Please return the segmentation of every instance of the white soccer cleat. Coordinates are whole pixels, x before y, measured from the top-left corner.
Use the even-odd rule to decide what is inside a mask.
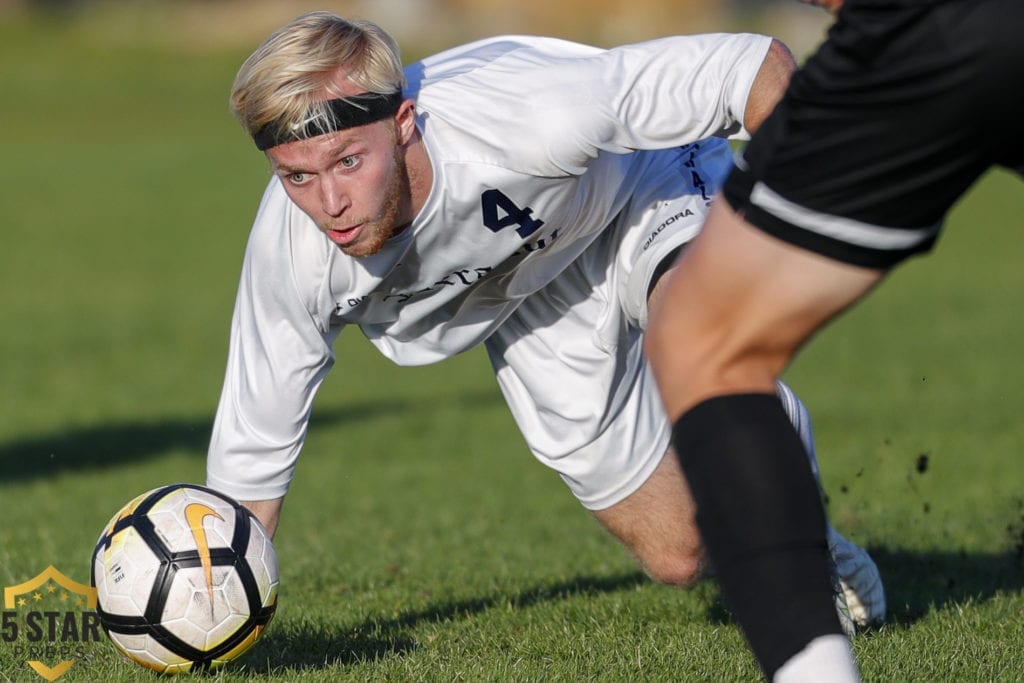
[[[842,536],[829,526],[828,531],[828,545],[835,567],[838,582],[837,603],[841,621],[843,621],[842,607],[839,603],[844,602],[849,618],[857,628],[863,628],[884,621],[886,614],[886,601],[883,583],[876,564],[865,550]]]
[[[875,563],[867,552],[839,534],[829,524],[827,539],[833,566],[833,584],[837,612],[844,631],[852,638],[856,630],[885,620],[886,604],[883,584]],[[809,412],[801,401],[785,383],[777,380],[776,389],[783,406],[806,450],[811,470],[821,492],[820,476]]]
[[[857,627],[852,618],[847,604],[845,592],[838,578],[833,564],[832,568],[831,585],[833,593],[836,612],[842,629],[848,639],[852,639],[857,634]]]

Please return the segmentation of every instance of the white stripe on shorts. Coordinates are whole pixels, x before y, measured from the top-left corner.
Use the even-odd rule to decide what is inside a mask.
[[[932,238],[941,229],[941,223],[923,228],[887,228],[851,219],[815,211],[792,202],[777,194],[761,182],[756,182],[750,194],[750,202],[791,225],[853,245],[879,250],[902,250],[914,247]]]

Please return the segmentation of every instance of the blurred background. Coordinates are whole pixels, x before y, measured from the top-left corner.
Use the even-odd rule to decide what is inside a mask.
[[[301,12],[314,9],[332,9],[346,16],[370,19],[381,24],[413,51],[426,51],[480,37],[505,33],[541,33],[605,45],[641,40],[662,35],[727,30],[757,30],[784,38],[796,54],[804,54],[818,42],[829,19],[822,10],[790,0],[564,0],[555,3],[550,0],[325,0],[321,2],[257,0],[0,0],[0,21],[26,15],[79,24],[85,29],[110,40],[144,39],[202,48],[250,45]]]

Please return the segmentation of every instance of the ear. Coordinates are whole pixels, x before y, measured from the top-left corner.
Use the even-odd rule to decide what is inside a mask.
[[[415,105],[412,99],[406,99],[401,104],[395,115],[395,121],[397,136],[397,140],[399,144],[406,144],[411,140],[416,130],[415,121]]]

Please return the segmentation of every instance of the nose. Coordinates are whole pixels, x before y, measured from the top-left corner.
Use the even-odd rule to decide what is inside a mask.
[[[325,174],[322,180],[321,187],[321,207],[324,213],[329,216],[335,218],[340,217],[350,205],[348,195],[344,188],[344,184],[329,174]]]

